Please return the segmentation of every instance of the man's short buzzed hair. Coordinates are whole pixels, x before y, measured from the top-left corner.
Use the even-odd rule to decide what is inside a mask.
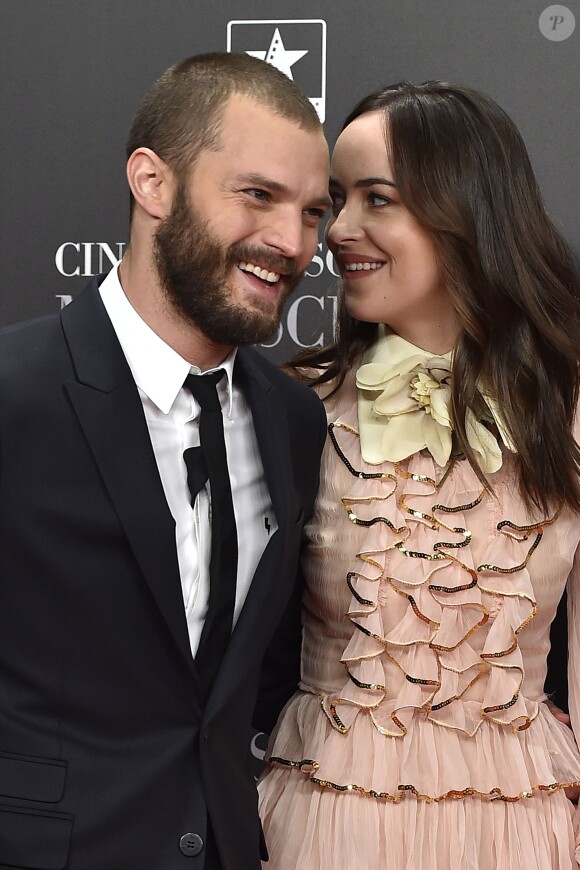
[[[283,117],[296,122],[300,127],[314,131],[322,128],[315,110],[309,100],[293,81],[271,65],[245,54],[225,53],[213,53],[187,58],[167,70],[152,87],[139,108],[133,122],[127,146],[127,158],[139,147],[151,148],[183,180],[203,149],[219,149],[221,120],[225,106],[230,97],[237,94],[249,96]]]

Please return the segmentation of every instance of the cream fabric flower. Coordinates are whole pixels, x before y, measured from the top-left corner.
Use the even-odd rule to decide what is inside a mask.
[[[444,467],[449,460],[452,449],[453,434],[450,409],[451,399],[451,354],[435,356],[415,347],[397,335],[388,333],[368,352],[356,374],[356,383],[359,390],[359,416],[362,457],[371,464],[400,461],[426,448],[439,466]],[[501,467],[502,455],[497,439],[476,417],[469,409],[466,418],[466,436],[483,473],[493,473]],[[498,408],[489,409],[497,421]],[[505,427],[498,425],[499,432],[503,435]]]

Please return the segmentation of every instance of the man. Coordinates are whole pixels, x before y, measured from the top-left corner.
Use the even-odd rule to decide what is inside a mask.
[[[317,398],[244,345],[264,340],[278,325],[281,307],[315,252],[320,221],[327,207],[328,150],[318,120],[307,98],[279,71],[250,57],[218,54],[187,59],[163,75],[146,98],[133,123],[128,149],[127,175],[132,197],[130,244],[119,268],[94,282],[59,316],[7,329],[0,343],[0,866],[68,870],[178,870],[182,868],[258,870],[260,833],[255,790],[248,763],[249,732],[263,654],[290,600],[296,601],[295,583],[302,527],[312,510],[325,427]]]

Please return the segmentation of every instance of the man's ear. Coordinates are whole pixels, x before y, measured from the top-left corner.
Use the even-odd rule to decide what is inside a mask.
[[[126,168],[127,180],[136,203],[152,218],[163,219],[171,212],[175,184],[173,171],[155,152],[148,148],[142,147],[135,150],[129,157]]]

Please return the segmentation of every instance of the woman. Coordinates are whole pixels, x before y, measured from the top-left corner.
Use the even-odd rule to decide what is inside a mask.
[[[571,254],[546,215],[522,139],[510,119],[494,102],[468,89],[432,82],[418,86],[402,83],[368,96],[347,118],[333,156],[331,189],[334,206],[326,237],[341,272],[341,311],[337,344],[311,356],[296,369],[325,397],[329,426],[317,509],[308,531],[301,689],[285,708],[270,747],[270,768],[261,785],[261,809],[272,870],[391,868],[398,870],[542,870],[578,867],[573,807],[564,790],[580,782],[580,757],[572,732],[548,712],[543,689],[551,623],[567,581],[570,599],[571,711],[573,728],[580,728],[578,600],[580,569],[572,567],[580,538],[580,453],[574,431],[580,340],[579,282]]]

